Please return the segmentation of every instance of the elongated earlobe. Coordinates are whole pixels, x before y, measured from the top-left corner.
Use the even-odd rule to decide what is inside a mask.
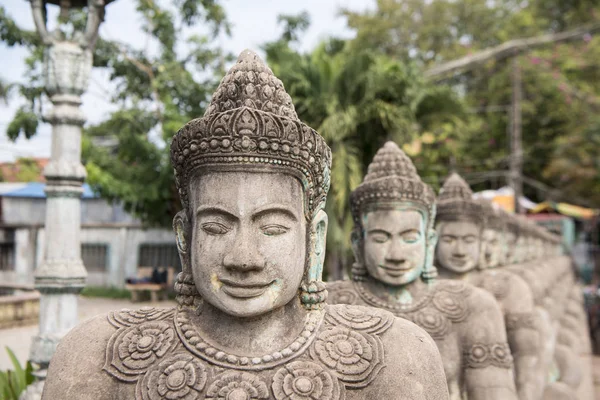
[[[429,229],[427,237],[426,254],[424,268],[422,274],[422,279],[427,283],[432,282],[438,275],[437,269],[434,265],[435,251],[438,239],[438,235],[437,231],[433,229]]]
[[[309,243],[310,243],[310,250],[307,269],[301,288],[301,301],[304,306],[309,309],[315,309],[320,308],[327,298],[327,293],[325,285],[322,280],[322,276],[325,256],[326,242],[328,219],[327,215],[323,210],[319,210],[313,219],[311,223]]]
[[[353,280],[358,281],[362,281],[366,279],[368,273],[364,264],[364,260],[362,254],[362,248],[363,242],[361,229],[355,227],[351,234],[351,245],[355,260],[352,266],[351,272]]]
[[[173,221],[173,227],[176,237],[176,242],[182,267],[182,272],[178,274],[175,284],[175,291],[177,294],[177,301],[180,306],[185,306],[194,308],[197,313],[201,312],[202,300],[196,288],[193,277],[191,265],[190,252],[190,247],[191,229],[186,211],[180,211],[175,217]]]

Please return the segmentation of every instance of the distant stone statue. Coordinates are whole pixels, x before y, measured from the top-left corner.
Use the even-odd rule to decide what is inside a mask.
[[[329,302],[368,305],[388,310],[399,316],[414,322],[428,332],[436,342],[442,356],[451,399],[488,400],[517,398],[513,376],[513,361],[507,342],[502,314],[492,295],[465,282],[435,279],[436,272],[432,264],[437,237],[433,225],[435,217],[435,196],[431,188],[421,181],[412,162],[394,142],[387,142],[376,154],[361,185],[351,195],[351,209],[354,221],[352,240],[356,261],[353,267],[353,280],[329,283]]]
[[[551,335],[551,331],[542,329],[531,289],[520,276],[499,268],[501,259],[504,253],[503,238],[505,222],[499,211],[495,210],[489,201],[476,201],[468,184],[458,175],[454,173],[447,178],[438,196],[437,207],[436,227],[438,234],[438,244],[436,248],[436,258],[440,276],[444,278],[464,280],[484,289],[495,297],[502,310],[507,331],[508,342],[514,359],[516,387],[521,400],[539,399],[544,387],[547,370],[540,364],[543,349],[540,343],[544,335]]]
[[[448,399],[442,362],[434,342],[422,329],[383,310],[343,305],[325,306],[327,292],[321,278],[328,218],[323,209],[329,186],[331,152],[320,135],[299,120],[282,83],[254,53],[245,51],[221,82],[204,117],[189,122],[176,134],[170,149],[183,210],[175,217],[174,228],[183,269],[176,283],[179,305],[172,309],[123,310],[86,321],[64,338],[51,362],[44,394],[44,399],[135,399],[139,400],[214,399],[226,400]],[[473,363],[500,363],[503,372],[511,359],[502,343],[496,348],[485,342],[480,349],[491,354]],[[473,348],[471,358],[480,354]]]

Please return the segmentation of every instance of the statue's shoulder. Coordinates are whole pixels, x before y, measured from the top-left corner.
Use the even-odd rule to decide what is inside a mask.
[[[506,312],[520,312],[531,311],[534,306],[534,301],[532,292],[530,287],[523,278],[514,272],[503,270],[489,270],[481,274],[480,287],[492,294],[498,300]]]
[[[43,395],[43,399],[112,399],[116,393],[121,392],[117,387],[118,383],[112,376],[106,373],[107,361],[107,354],[120,331],[139,326],[148,321],[158,321],[172,319],[174,309],[143,308],[138,310],[126,310],[116,311],[93,317],[79,324],[66,335],[60,342],[50,363]]]
[[[326,306],[325,323],[323,329],[327,330],[331,340],[339,340],[333,344],[342,349],[341,344],[351,343],[362,347],[361,354],[368,355],[368,363],[372,378],[363,380],[360,385],[366,387],[371,381],[367,392],[372,394],[371,398],[395,398],[410,399],[414,398],[437,399],[447,399],[447,394],[444,373],[440,354],[434,341],[424,330],[408,320],[398,317],[386,310],[365,306],[339,304]],[[410,374],[398,374],[397,365],[402,365],[402,371],[411,371]]]
[[[339,281],[327,282],[327,287],[328,295],[327,302],[330,304],[347,304],[351,305],[355,304],[359,305],[364,303],[361,299],[355,285],[353,281],[349,280]]]

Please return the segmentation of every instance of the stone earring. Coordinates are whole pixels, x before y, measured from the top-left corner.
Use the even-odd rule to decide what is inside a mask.
[[[182,267],[182,272],[178,274],[175,283],[176,300],[179,306],[193,308],[197,314],[201,313],[203,301],[196,288],[189,260],[189,247],[186,239],[189,235],[189,221],[185,211],[180,211],[175,217],[173,223],[173,227],[176,237],[176,242]]]
[[[320,309],[323,304],[327,299],[328,293],[326,289],[326,284],[322,281],[312,281],[307,283],[304,279],[301,285],[300,291],[301,297],[301,302],[306,309],[312,310],[316,309]]]
[[[362,244],[362,233],[360,229],[354,229],[351,234],[352,251],[354,255],[355,261],[352,265],[351,270],[352,279],[355,281],[362,281],[366,280],[368,273],[366,268],[362,260],[361,252]]]
[[[422,280],[426,283],[431,283],[437,278],[438,274],[437,268],[434,265],[434,253],[437,242],[437,233],[434,229],[429,229],[428,242],[427,241],[425,263],[424,268],[421,274]]]

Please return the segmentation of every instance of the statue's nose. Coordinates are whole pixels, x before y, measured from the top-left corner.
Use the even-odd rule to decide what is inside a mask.
[[[243,229],[238,232],[233,247],[224,255],[223,264],[226,268],[242,271],[247,271],[263,269],[265,264],[256,244],[253,240],[253,235]]]

